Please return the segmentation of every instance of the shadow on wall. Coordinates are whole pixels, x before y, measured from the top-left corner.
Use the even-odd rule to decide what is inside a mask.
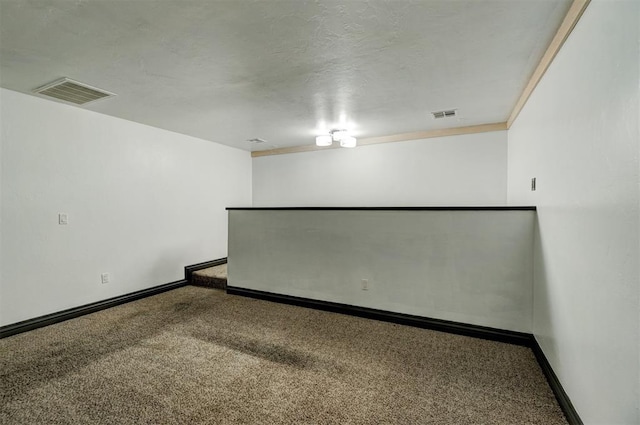
[[[165,251],[146,269],[144,275],[149,276],[154,276],[159,285],[164,282],[176,281],[183,278],[184,258],[184,253],[188,251],[188,247],[182,247],[182,251],[181,249],[172,248]]]
[[[540,211],[537,212],[535,220],[533,256],[533,287],[532,332],[547,357],[553,362],[557,356],[552,354],[557,352],[554,327],[553,309],[551,305],[553,298],[550,292],[552,291],[547,274],[546,261],[543,248],[543,237],[541,233],[540,218]]]

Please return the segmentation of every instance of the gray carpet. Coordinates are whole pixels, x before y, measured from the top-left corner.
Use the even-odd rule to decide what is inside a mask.
[[[539,424],[550,425],[566,422],[530,350],[522,347],[235,296],[216,290],[189,286],[118,307],[0,340],[0,423],[5,424]]]

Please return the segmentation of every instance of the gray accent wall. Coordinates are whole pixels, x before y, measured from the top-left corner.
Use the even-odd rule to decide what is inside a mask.
[[[370,210],[230,210],[229,215],[228,282],[230,286],[327,301],[524,332],[532,332],[532,252],[535,211],[502,210],[498,211]],[[362,279],[367,279],[368,290],[362,290]]]

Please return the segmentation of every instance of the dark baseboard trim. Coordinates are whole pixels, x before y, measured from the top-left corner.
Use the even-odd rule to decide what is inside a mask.
[[[513,211],[536,211],[536,206],[430,206],[418,206],[414,207],[228,207],[225,209],[229,211],[236,210],[314,210],[312,211],[325,210],[333,211],[340,210],[349,210],[360,211],[364,210],[371,211]]]
[[[567,420],[570,425],[583,425],[583,423],[538,343],[532,334],[503,330],[481,326],[386,311],[337,303],[228,286],[227,293],[231,294],[350,315],[422,328],[525,346],[531,348]],[[0,339],[85,315],[188,285],[188,280],[184,279],[169,283],[50,314],[0,327]],[[194,271],[226,263],[228,259],[224,258],[185,267],[185,278]]]
[[[180,280],[127,294],[50,314],[23,321],[0,327],[0,339],[13,335],[25,332],[102,310],[150,296],[188,285],[193,272],[202,269],[226,263],[228,258],[225,258],[209,261],[184,267],[185,273],[185,279]]]
[[[184,267],[185,273],[185,280],[190,284],[192,279],[192,275],[194,271],[196,271],[207,268],[227,263],[227,256],[219,259],[208,261],[196,264],[187,266]]]
[[[137,300],[181,287],[187,285],[187,280],[181,280],[165,284],[119,296],[73,308],[27,320],[0,327],[0,339],[16,334],[25,332],[78,317]]]
[[[503,330],[481,326],[386,311],[337,303],[279,294],[268,292],[228,286],[227,293],[259,299],[338,313],[439,331],[501,342],[528,347],[532,350],[567,420],[570,425],[583,425],[583,423],[537,342],[532,334]]]
[[[583,421],[582,421],[565,391],[538,343],[533,337],[530,348],[531,348],[558,402],[567,420],[570,425],[583,425]]]
[[[317,309],[394,323],[457,334],[525,346],[530,346],[532,338],[531,334],[516,332],[481,326],[418,316],[344,304],[285,295],[236,287],[228,286],[226,293],[282,303]]]

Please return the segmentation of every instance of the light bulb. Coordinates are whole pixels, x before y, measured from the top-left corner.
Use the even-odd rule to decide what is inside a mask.
[[[355,137],[349,136],[345,136],[347,137],[343,137],[340,141],[340,145],[341,147],[350,148],[356,147],[357,143],[357,139]]]
[[[330,135],[322,135],[316,137],[316,145],[320,147],[322,147],[331,146],[333,142],[332,136]]]

